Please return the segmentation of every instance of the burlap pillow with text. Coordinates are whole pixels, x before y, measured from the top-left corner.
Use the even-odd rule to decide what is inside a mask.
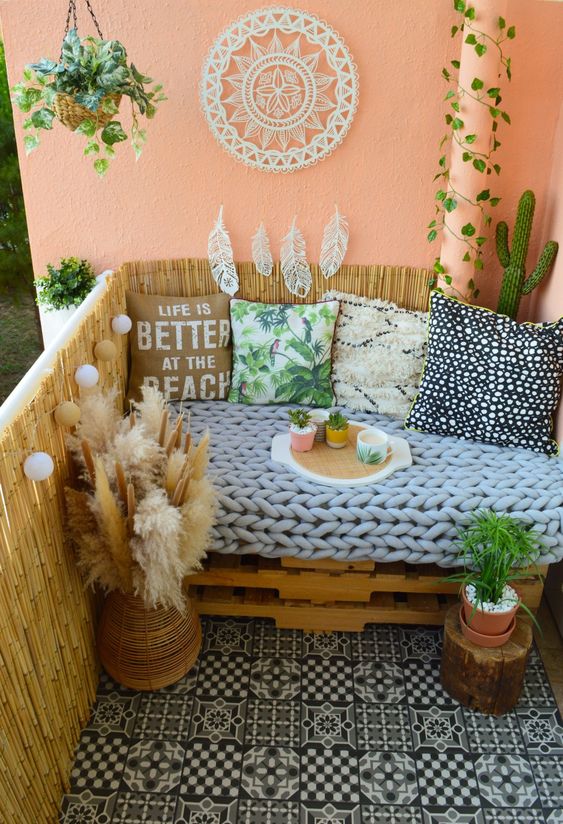
[[[144,384],[155,386],[169,399],[197,400],[223,400],[227,397],[230,384],[232,353],[228,295],[222,294],[193,297],[154,296],[128,292],[126,296],[127,310],[133,324],[131,331],[131,361],[128,400],[140,400],[140,387]]]

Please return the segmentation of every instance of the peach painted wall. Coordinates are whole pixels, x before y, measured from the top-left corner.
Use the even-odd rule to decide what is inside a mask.
[[[95,7],[105,35],[119,36],[128,46],[131,59],[144,71],[164,82],[169,99],[150,126],[148,143],[142,158],[136,165],[130,147],[122,145],[107,179],[97,180],[82,152],[82,143],[59,125],[43,138],[41,149],[21,162],[33,258],[37,274],[62,255],[76,254],[91,259],[99,270],[127,259],[205,255],[208,230],[222,202],[237,259],[249,259],[251,234],[262,219],[268,225],[275,252],[295,212],[313,260],[317,259],[323,225],[337,202],[350,221],[351,233],[348,261],[430,266],[439,249],[426,243],[426,225],[433,216],[434,175],[442,127],[444,84],[440,79],[441,67],[460,50],[448,35],[456,16],[450,0],[308,0],[293,4],[327,19],[346,41],[359,67],[361,103],[349,134],[332,156],[311,168],[280,177],[239,165],[215,143],[199,108],[198,87],[201,66],[211,44],[224,27],[241,14],[263,5],[263,0],[135,0],[96,0]],[[526,0],[509,0],[507,18],[518,27],[518,38],[510,45],[515,75],[505,100],[514,125],[503,130],[499,160],[505,168],[497,190],[505,199],[498,208],[498,217],[512,217],[519,192],[531,184],[538,195],[538,226],[543,217],[557,111],[552,98],[560,93],[563,4]],[[26,61],[58,54],[65,4],[56,0],[4,0],[0,5],[10,79],[16,82]],[[494,265],[484,274],[484,301],[495,300],[499,267]],[[85,20],[85,4],[79,2],[81,17]]]

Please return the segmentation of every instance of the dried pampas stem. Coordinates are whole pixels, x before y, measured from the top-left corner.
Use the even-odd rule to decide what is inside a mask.
[[[127,503],[127,484],[122,464],[118,460],[115,464],[116,481],[120,497],[125,506]]]
[[[90,480],[93,486],[96,480],[96,472],[95,468],[93,455],[88,441],[84,439],[81,443],[82,452],[87,470],[90,476]]]
[[[133,486],[130,482],[127,486],[126,494],[127,510],[127,516],[128,528],[129,534],[133,534],[134,530],[134,519],[136,508],[136,504],[135,491]]]
[[[191,475],[196,480],[200,480],[205,473],[208,463],[208,446],[210,437],[209,435],[209,431],[207,430],[202,437],[198,445],[194,451],[193,457],[191,458],[192,470]]]
[[[158,438],[158,442],[161,447],[164,447],[166,439],[168,426],[169,417],[169,413],[167,408],[162,410],[160,421],[160,425]]]
[[[134,410],[133,409],[130,413],[129,418],[129,424],[131,429],[134,428],[137,422],[136,418],[136,414]]]
[[[120,579],[122,589],[126,592],[130,591],[132,584],[132,575],[131,568],[132,562],[127,533],[126,522],[122,516],[112,491],[101,458],[96,458],[95,463],[95,499],[101,521],[101,525],[106,536],[108,548],[115,564],[116,570]]]

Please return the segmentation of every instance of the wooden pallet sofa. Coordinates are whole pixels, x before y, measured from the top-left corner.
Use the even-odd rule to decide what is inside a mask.
[[[191,591],[201,613],[273,617],[281,627],[298,627],[316,630],[361,630],[368,622],[383,622],[441,624],[449,605],[457,596],[457,585],[441,581],[447,573],[443,561],[446,551],[432,552],[432,542],[420,539],[421,551],[399,553],[391,536],[384,552],[377,551],[375,560],[360,548],[331,556],[331,547],[306,545],[306,550],[297,552],[290,546],[291,534],[285,536],[284,544],[247,543],[244,528],[237,529],[239,507],[233,511],[228,508],[231,487],[227,486],[219,519],[226,519],[216,532],[217,551],[211,552],[204,571],[190,578]],[[390,300],[406,308],[422,310],[427,308],[429,291],[427,270],[377,266],[345,266],[330,282],[330,289]],[[215,293],[217,288],[210,275],[207,261],[191,260],[126,263],[117,276],[117,292],[122,306],[122,289],[141,293],[192,296]],[[235,414],[232,405],[218,402],[205,404],[199,402],[192,407],[192,425],[211,426],[216,480],[219,486],[231,469],[239,470],[236,452],[221,462],[221,441],[230,441]],[[269,279],[258,275],[250,263],[239,266],[241,288],[238,297],[267,302],[295,302],[299,300],[288,292],[277,269]],[[539,604],[542,588],[540,581],[532,577],[522,586],[526,602],[534,610]],[[314,269],[313,286],[305,302],[320,300],[328,282]],[[241,473],[256,468],[245,462]],[[433,557],[440,561],[440,567],[425,560]],[[490,506],[490,498],[483,494],[481,501]],[[498,448],[491,447],[493,465]],[[242,407],[243,417],[249,414],[249,407]],[[482,503],[474,497],[474,508]],[[359,547],[366,546],[366,540],[358,542]],[[408,560],[394,560],[401,555]]]

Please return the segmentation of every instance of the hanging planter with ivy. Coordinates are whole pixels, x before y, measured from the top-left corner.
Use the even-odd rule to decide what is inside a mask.
[[[500,121],[510,124],[510,117],[501,105],[502,98],[500,85],[488,86],[478,75],[473,78],[468,89],[459,83],[460,60],[451,60],[452,69],[443,67],[442,76],[450,86],[444,98],[450,109],[445,116],[447,129],[440,142],[441,155],[439,159],[439,169],[433,180],[440,180],[440,186],[435,195],[435,217],[429,224],[427,238],[430,243],[434,242],[442,232],[447,232],[462,243],[464,251],[461,260],[466,263],[472,263],[476,272],[483,269],[483,246],[487,240],[486,236],[479,234],[477,226],[470,222],[461,227],[460,232],[456,232],[448,218],[457,208],[460,200],[480,210],[482,226],[488,227],[493,219],[490,209],[497,205],[501,199],[492,193],[490,185],[484,179],[483,186],[474,199],[466,196],[451,184],[448,147],[455,143],[462,149],[462,162],[469,164],[484,177],[500,175],[501,167],[495,160],[494,154],[501,145],[496,135]],[[499,79],[503,72],[510,82],[511,76],[511,59],[503,51],[503,43],[516,37],[515,26],[508,26],[504,17],[498,17],[496,37],[480,29],[476,19],[476,10],[465,0],[453,0],[454,7],[461,17],[460,23],[451,28],[451,38],[462,35],[466,45],[472,46],[479,59],[492,49],[497,51],[500,66]],[[491,119],[491,137],[487,150],[477,151],[475,147],[478,135],[467,132],[460,110],[462,102],[469,100],[485,108]],[[465,294],[452,287],[453,278],[445,269],[439,257],[434,262],[434,275],[429,285],[440,288],[444,285],[464,299],[478,298],[479,292],[472,277],[468,282]]]
[[[70,0],[61,52],[58,62],[44,58],[25,67],[23,80],[12,88],[14,102],[20,110],[31,115],[24,123],[25,135],[24,142],[27,155],[38,147],[41,130],[52,130],[55,119],[87,140],[84,155],[94,156],[94,167],[99,176],[104,176],[115,153],[115,145],[130,138],[136,157],[140,156],[147,132],[139,123],[139,115],[153,119],[159,103],[166,99],[160,83],[151,87],[154,81],[141,73],[128,61],[126,49],[120,41],[104,39],[89,0],[86,3],[99,36],[80,39],[77,29],[76,0]],[[124,129],[118,116],[123,97],[128,97],[131,103],[132,119],[129,135]],[[70,28],[71,16],[75,25]]]

